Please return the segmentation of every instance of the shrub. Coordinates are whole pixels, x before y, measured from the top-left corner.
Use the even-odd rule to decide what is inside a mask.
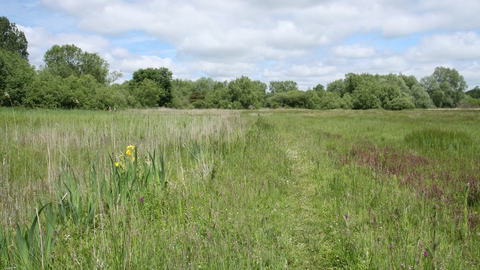
[[[388,103],[386,109],[394,110],[413,109],[415,108],[415,106],[408,98],[404,97],[398,97],[389,102]]]

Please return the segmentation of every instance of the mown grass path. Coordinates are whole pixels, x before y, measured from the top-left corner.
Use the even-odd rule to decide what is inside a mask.
[[[286,157],[290,160],[291,179],[288,180],[290,188],[288,194],[284,200],[289,202],[286,209],[288,220],[283,224],[289,224],[291,228],[284,228],[289,235],[290,247],[291,252],[288,256],[288,267],[294,269],[317,269],[324,268],[328,265],[327,260],[329,253],[329,249],[325,239],[326,235],[323,229],[325,220],[322,220],[325,212],[329,207],[322,208],[318,199],[320,194],[316,177],[317,165],[306,153],[305,144],[309,139],[298,127],[290,128],[279,125],[278,127],[279,140],[282,144]],[[325,157],[324,153],[316,153]]]
[[[292,160],[292,174],[296,177],[292,181],[292,188],[287,200],[291,202],[291,207],[288,208],[289,212],[289,217],[295,225],[292,229],[291,233],[293,245],[291,267],[301,269],[316,268],[319,264],[319,260],[321,260],[320,247],[324,235],[319,228],[320,225],[318,221],[319,214],[314,205],[315,195],[315,184],[312,178],[313,165],[299,149],[295,144],[287,142],[286,155]]]

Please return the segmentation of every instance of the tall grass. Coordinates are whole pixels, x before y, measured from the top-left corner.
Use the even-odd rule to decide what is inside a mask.
[[[161,148],[162,152],[169,145],[173,150],[191,142],[214,137],[219,141],[230,141],[244,132],[247,123],[238,113],[226,111],[173,111],[133,110],[108,113],[85,111],[57,111],[39,110],[33,111],[16,109],[16,122],[14,122],[10,111],[5,108],[0,111],[0,134],[1,138],[0,151],[1,162],[0,171],[2,193],[0,197],[5,209],[9,209],[8,216],[6,211],[1,212],[0,220],[13,227],[17,220],[23,220],[27,217],[24,210],[33,207],[38,199],[46,197],[51,198],[55,197],[55,189],[58,177],[62,174],[62,168],[69,167],[78,179],[83,177],[94,162],[103,170],[110,166],[110,155],[119,155],[128,144],[135,144],[145,156],[149,149]],[[182,168],[175,163],[175,173]],[[177,159],[178,152],[172,151],[171,155],[177,155],[173,160]],[[18,130],[18,140],[15,139],[15,130]]]
[[[405,136],[405,142],[410,145],[414,147],[419,148],[425,152],[450,152],[460,151],[464,152],[471,149],[478,150],[477,145],[473,143],[472,137],[466,132],[462,130],[455,131],[453,130],[443,130],[438,128],[434,129],[416,130],[411,132]]]

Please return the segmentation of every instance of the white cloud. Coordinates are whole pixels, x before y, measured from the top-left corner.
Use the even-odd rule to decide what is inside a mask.
[[[419,61],[459,60],[480,59],[480,35],[475,32],[457,32],[450,34],[437,34],[423,37],[418,45],[408,49],[406,54],[410,61],[414,62]]]
[[[342,45],[337,47],[333,49],[333,52],[336,57],[343,58],[368,58],[372,57],[376,55],[376,49],[372,46],[365,46],[358,44],[355,44],[351,45]]]

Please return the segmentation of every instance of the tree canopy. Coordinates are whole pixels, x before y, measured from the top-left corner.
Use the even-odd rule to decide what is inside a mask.
[[[6,95],[7,93],[14,105],[21,105],[25,96],[27,87],[33,80],[35,76],[35,72],[28,62],[28,61],[23,58],[19,54],[3,48],[0,48],[0,88],[1,94],[0,101],[2,105],[9,106],[10,102]]]
[[[18,29],[15,23],[11,23],[6,17],[2,16],[0,19],[0,32],[2,36],[2,39],[0,43],[0,48],[5,49],[9,51],[18,53],[21,57],[28,61],[29,54],[27,50],[28,46],[28,43],[24,33]]]
[[[155,104],[159,106],[164,106],[171,102],[172,98],[172,77],[173,75],[171,71],[164,67],[160,68],[154,68],[140,69],[134,72],[131,82],[131,86],[134,92],[145,98],[151,99],[147,104]]]
[[[94,77],[98,83],[105,84],[108,82],[107,77],[109,73],[109,64],[96,53],[83,52],[82,49],[74,45],[55,45],[44,54],[45,69],[50,72],[63,78],[67,78],[73,75],[79,77],[82,75],[90,75]]]
[[[285,81],[271,81],[269,85],[269,91],[272,93],[279,93],[297,90],[299,90],[296,82],[289,80]]]

